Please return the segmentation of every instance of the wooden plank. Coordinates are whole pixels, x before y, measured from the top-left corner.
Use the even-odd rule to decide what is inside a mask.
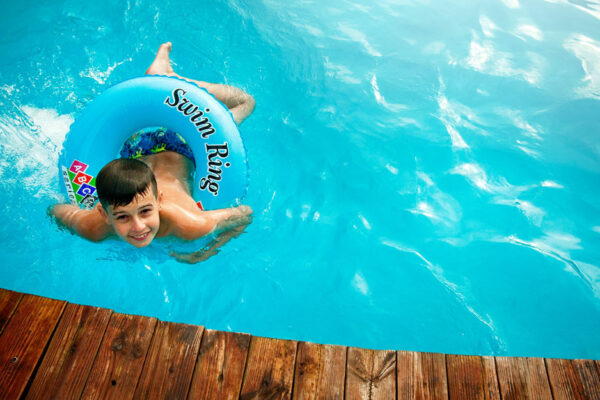
[[[580,399],[585,397],[581,380],[575,366],[571,360],[559,359],[545,359],[545,362],[552,391],[553,395],[555,399]]]
[[[514,399],[551,399],[552,395],[543,358],[507,357],[496,357],[497,372],[501,394],[503,400]]]
[[[90,373],[82,395],[82,399],[127,399],[133,396],[156,324],[156,319],[138,316],[119,314],[114,313],[111,318]]]
[[[294,381],[293,398],[300,400],[310,400],[321,399],[340,400],[344,398],[344,389],[347,348],[342,346],[323,345],[305,342],[299,342],[298,347]]]
[[[65,309],[63,314],[27,395],[26,399],[45,399],[49,398],[64,399],[79,398],[86,382],[89,373],[101,342],[111,314],[110,310],[80,305],[68,304]]]
[[[448,399],[447,377],[445,359],[444,354],[432,353],[423,353],[403,351],[397,351],[397,381],[398,399]]]
[[[146,358],[140,379],[133,399],[143,400],[153,398],[160,399],[186,399],[191,382],[204,328],[199,326],[166,322],[161,321],[156,328],[148,354]]]
[[[40,359],[64,308],[66,302],[30,295],[24,295],[0,337],[0,397],[7,399],[18,398],[22,395],[33,372]]]
[[[582,384],[582,388],[586,399],[600,399],[600,366],[597,361],[595,362],[591,360],[583,360],[577,359],[572,361],[577,372]]]
[[[20,293],[3,289],[0,289],[0,334],[2,333],[4,328],[13,314],[23,295]]]
[[[250,336],[245,334],[206,330],[203,336],[195,371],[189,394],[189,399],[210,399],[219,400],[224,399],[231,400],[239,398],[250,341]]]
[[[241,400],[262,399],[266,398],[274,400],[279,399],[290,399],[291,395],[293,379],[294,367],[297,345],[296,341],[273,339],[258,337],[252,337],[250,343],[247,362],[242,386],[241,395]]]
[[[495,364],[493,357],[470,356],[460,355],[446,355],[446,363],[448,383],[448,391],[449,397],[459,399],[463,398],[488,400],[489,399],[495,399],[499,400],[500,396]]]
[[[378,351],[349,347],[347,357],[347,369],[345,393],[347,399],[395,399],[396,395],[396,353],[393,351]]]

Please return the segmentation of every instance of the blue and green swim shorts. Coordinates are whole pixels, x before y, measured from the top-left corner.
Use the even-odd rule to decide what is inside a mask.
[[[147,155],[155,154],[164,151],[173,151],[188,157],[195,164],[193,153],[183,137],[177,133],[169,129],[161,127],[153,127],[151,128],[145,128],[133,134],[123,145],[120,152],[120,157],[123,158],[135,159]]]

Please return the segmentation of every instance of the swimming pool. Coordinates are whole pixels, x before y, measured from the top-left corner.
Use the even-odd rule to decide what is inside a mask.
[[[0,287],[169,320],[258,335],[364,347],[473,354],[600,358],[598,335],[600,328],[600,69],[599,4],[570,1],[403,2],[297,1],[287,4],[275,1],[139,2],[10,2],[1,15],[0,105],[0,233]],[[172,40],[174,69],[184,76],[240,86],[256,97],[257,110],[241,127],[249,159],[251,181],[245,203],[253,207],[256,218],[245,234],[226,245],[218,256],[198,265],[179,264],[166,256],[169,248],[190,248],[175,241],[163,241],[138,251],[121,242],[89,243],[60,230],[46,217],[46,208],[59,198],[57,156],[69,125],[83,106],[109,86],[144,73],[160,43]]]

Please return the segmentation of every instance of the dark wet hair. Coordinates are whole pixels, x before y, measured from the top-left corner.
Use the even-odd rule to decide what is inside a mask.
[[[157,183],[153,172],[146,164],[141,161],[133,159],[117,159],[108,163],[101,169],[96,178],[96,186],[99,199],[105,209],[109,205],[115,207],[120,206],[124,206],[132,202],[137,195],[145,195],[150,188],[156,198],[157,194]]]

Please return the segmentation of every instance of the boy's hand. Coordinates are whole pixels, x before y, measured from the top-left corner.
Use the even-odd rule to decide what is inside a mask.
[[[241,213],[245,215],[249,215],[253,213],[253,211],[251,208],[251,207],[245,205],[241,205],[236,208],[241,212]]]
[[[218,254],[219,250],[217,249],[204,249],[197,252],[191,253],[177,253],[173,251],[170,252],[169,255],[174,258],[178,261],[184,263],[193,264],[201,262],[206,260],[214,255]]]

